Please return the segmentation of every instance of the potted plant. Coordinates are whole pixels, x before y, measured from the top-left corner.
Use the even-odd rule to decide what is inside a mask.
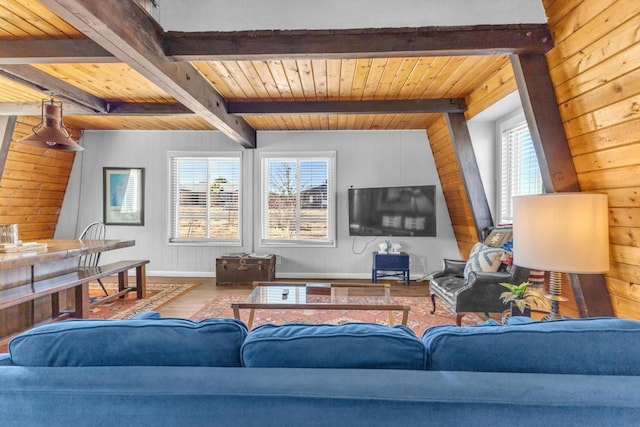
[[[510,303],[512,316],[529,316],[532,308],[547,310],[549,309],[549,303],[545,296],[542,285],[534,285],[530,282],[526,281],[518,285],[507,283],[498,283],[509,290],[500,294],[500,298],[503,303]]]

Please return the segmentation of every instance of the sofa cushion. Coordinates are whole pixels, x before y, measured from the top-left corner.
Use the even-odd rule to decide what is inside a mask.
[[[471,327],[437,326],[427,330],[422,338],[427,350],[427,369],[433,370],[544,373],[609,375],[640,375],[640,352],[636,351],[640,346],[640,322],[616,318],[591,318],[512,324],[505,326],[493,326],[487,325]]]
[[[247,334],[247,328],[242,322],[232,319],[209,319],[198,322],[182,319],[165,319],[133,320],[72,320],[48,324],[34,328],[13,338],[8,345],[13,365],[34,366],[137,366],[141,365],[156,366],[240,366],[240,347]]]
[[[404,326],[392,327],[368,323],[348,323],[340,325],[321,325],[291,324],[279,326],[269,324],[261,326],[250,332],[241,349],[242,362],[245,367],[336,368],[377,368],[400,369],[425,369],[425,348],[412,330]]]
[[[469,272],[497,272],[502,263],[501,257],[506,253],[503,249],[499,248],[490,247],[478,242],[473,247],[465,266],[464,273],[465,282],[468,281]]]

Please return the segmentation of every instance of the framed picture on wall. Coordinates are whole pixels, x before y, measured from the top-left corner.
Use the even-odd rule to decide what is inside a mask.
[[[103,167],[103,222],[107,225],[128,225],[139,226],[144,225],[144,168]]]

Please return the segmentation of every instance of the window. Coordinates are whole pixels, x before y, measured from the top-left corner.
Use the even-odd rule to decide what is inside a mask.
[[[499,163],[500,167],[498,183],[498,224],[505,223],[512,223],[513,217],[513,207],[512,198],[516,196],[539,194],[543,193],[544,189],[537,159],[528,127],[524,115],[520,114],[499,124],[500,159]]]
[[[220,155],[185,153],[169,153],[170,173],[171,223],[170,242],[182,242],[240,244],[240,202],[241,198],[240,171],[240,153],[224,154]]]
[[[262,155],[262,216],[261,241],[263,245],[283,244],[333,246],[335,241],[335,211],[334,170],[335,153],[311,153],[301,156],[270,153]]]

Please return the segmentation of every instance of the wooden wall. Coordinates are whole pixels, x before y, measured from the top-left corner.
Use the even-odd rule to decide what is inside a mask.
[[[74,158],[74,153],[48,150],[17,143],[17,140],[29,134],[34,126],[39,123],[41,117],[18,117],[5,166],[0,178],[0,224],[18,223],[20,239],[27,241],[53,238]],[[79,130],[69,129],[76,142],[80,135]]]
[[[640,59],[640,3],[636,0],[599,1],[581,0],[543,0],[556,47],[546,55],[563,122],[581,187],[583,191],[606,192],[609,196],[611,265],[606,277],[613,307],[617,316],[640,319],[640,226]]]
[[[606,280],[615,315],[640,320],[640,60],[640,3],[636,0],[543,0],[555,46],[546,56],[566,134],[582,190],[608,193],[609,197],[611,265]],[[444,119],[440,118],[432,121],[427,128],[462,258],[466,258],[473,233],[466,228],[473,224],[467,200],[459,197],[464,191]],[[465,99],[469,108],[466,115],[468,120],[516,88],[511,65],[502,68]],[[564,286],[563,292],[571,301],[562,305],[564,314],[578,316],[570,286]]]

